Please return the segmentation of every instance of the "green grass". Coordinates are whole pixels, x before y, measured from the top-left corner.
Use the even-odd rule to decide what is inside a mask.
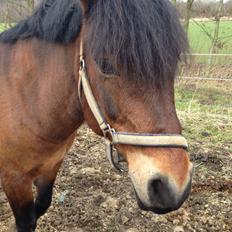
[[[1,32],[8,28],[8,26],[6,24],[2,23],[0,23],[0,32]]]
[[[225,83],[219,82],[200,82],[199,84],[194,81],[181,81],[183,80],[177,82],[176,87],[176,102],[177,110],[182,122],[185,136],[193,143],[202,144],[206,148],[210,150],[222,150],[226,153],[232,154],[231,137],[232,139],[232,91],[231,93],[232,86],[232,82]]]
[[[0,23],[0,32],[4,30],[4,24]]]
[[[190,23],[189,32],[189,36],[190,46],[192,50],[192,52],[199,53],[209,53],[212,44],[212,40],[208,37],[204,31],[205,29],[212,37],[214,34],[215,22],[210,21],[212,22],[192,22]],[[232,21],[221,21],[220,26],[219,37],[221,42],[218,53],[227,54],[232,54]],[[201,28],[203,27],[204,29]]]
[[[199,81],[195,80],[189,81],[178,80],[176,87],[176,91],[177,107],[180,111],[191,113],[202,113],[222,116],[227,117],[232,119],[232,91],[231,93],[232,86],[232,82],[225,83],[218,81]]]
[[[232,148],[231,144],[232,132],[232,122],[221,118],[214,118],[208,115],[200,114],[186,114],[182,112],[178,112],[179,117],[181,121],[183,129],[183,133],[188,139],[190,145],[191,153],[197,152],[195,151],[199,149],[202,154],[207,150],[214,156],[217,150],[217,153],[227,154],[229,160],[229,154],[232,158]]]
[[[11,24],[0,23],[0,32],[1,32],[10,28],[10,27],[14,25],[13,23]]]

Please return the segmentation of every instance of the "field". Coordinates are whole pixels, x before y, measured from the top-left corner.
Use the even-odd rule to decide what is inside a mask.
[[[192,50],[193,53],[209,53],[212,40],[205,34],[204,30],[212,36],[213,36],[214,32],[215,22],[191,22],[190,25],[189,30],[189,34],[190,46]],[[232,21],[222,21],[220,24],[220,29],[219,34],[220,44],[218,53],[227,54],[231,54],[232,52]]]

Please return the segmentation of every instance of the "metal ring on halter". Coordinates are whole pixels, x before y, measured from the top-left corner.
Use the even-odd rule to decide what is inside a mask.
[[[86,60],[82,59],[80,61],[80,70],[86,69],[85,68],[85,61]]]
[[[107,128],[102,131],[105,139],[110,139],[111,141],[112,142],[113,137],[113,133],[115,133],[116,132],[114,128],[110,128],[112,127],[108,124],[107,123]],[[110,135],[110,138],[109,137]]]

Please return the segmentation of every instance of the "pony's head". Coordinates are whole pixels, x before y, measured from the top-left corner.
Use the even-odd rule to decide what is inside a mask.
[[[168,134],[181,134],[181,126],[176,113],[174,98],[174,79],[180,55],[187,49],[187,43],[185,35],[180,25],[177,13],[168,0],[97,0],[93,1],[81,0],[84,12],[81,36],[84,46],[84,57],[87,69],[87,73],[93,94],[104,117],[109,124],[118,131],[137,133]],[[182,148],[168,147],[158,147],[123,145],[116,145],[117,150],[124,156],[128,163],[129,173],[134,186],[139,205],[142,209],[152,211],[156,213],[166,213],[179,208],[190,193],[193,168],[186,150]],[[97,133],[103,135],[84,95],[82,95],[82,102],[85,119],[89,126]]]

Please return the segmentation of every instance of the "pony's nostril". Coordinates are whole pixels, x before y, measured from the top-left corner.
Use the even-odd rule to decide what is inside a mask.
[[[162,192],[163,184],[161,180],[161,179],[156,179],[151,182],[151,186],[155,192],[159,192],[161,190]]]
[[[156,178],[150,181],[149,188],[149,195],[151,200],[157,208],[158,207],[162,208],[169,207],[174,203],[175,203],[172,191],[170,187],[167,179],[163,177],[156,177]]]
[[[150,192],[149,190],[151,197],[156,198],[158,198],[156,197],[160,198],[160,196],[164,191],[164,184],[161,179],[157,179],[159,178],[152,180],[150,184]]]

